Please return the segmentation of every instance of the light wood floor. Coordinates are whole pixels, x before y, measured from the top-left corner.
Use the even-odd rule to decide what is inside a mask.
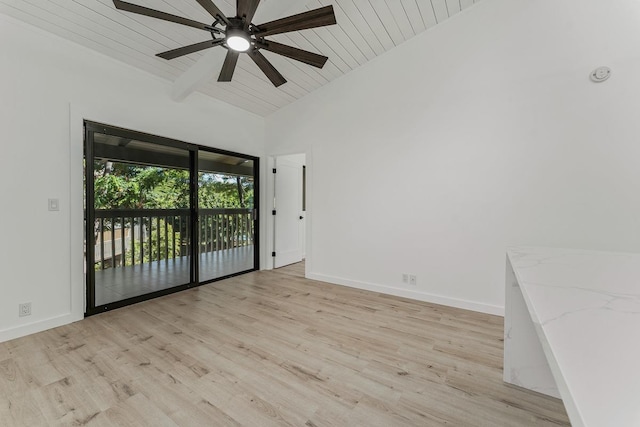
[[[78,425],[115,426],[224,426],[229,425],[262,426],[281,425],[304,426],[524,426],[569,425],[563,406],[559,400],[507,386],[502,381],[502,318],[302,279],[302,264],[267,272],[256,272],[103,314],[70,325],[0,344],[0,426]]]

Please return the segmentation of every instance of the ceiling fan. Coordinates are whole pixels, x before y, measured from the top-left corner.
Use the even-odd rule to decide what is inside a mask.
[[[218,82],[228,82],[232,79],[240,53],[246,53],[277,88],[287,81],[259,51],[262,49],[320,68],[324,66],[328,57],[265,39],[266,36],[336,24],[336,19],[331,5],[254,26],[252,19],[261,0],[237,0],[236,17],[226,17],[211,0],[195,0],[215,19],[211,25],[119,0],[113,0],[114,5],[118,9],[196,28],[209,32],[212,39],[160,53],[155,56],[169,60],[216,46],[222,46],[228,50],[223,66],[218,78]]]

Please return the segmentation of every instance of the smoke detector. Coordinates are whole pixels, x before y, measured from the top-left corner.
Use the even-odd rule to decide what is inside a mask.
[[[594,82],[598,83],[606,81],[610,76],[611,74],[611,69],[607,67],[603,66],[596,69],[590,74],[590,79]]]

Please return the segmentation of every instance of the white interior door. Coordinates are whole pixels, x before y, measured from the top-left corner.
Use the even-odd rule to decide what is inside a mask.
[[[302,173],[303,165],[279,156],[276,160],[275,189],[275,247],[274,268],[302,261],[304,252],[304,216],[302,210]]]

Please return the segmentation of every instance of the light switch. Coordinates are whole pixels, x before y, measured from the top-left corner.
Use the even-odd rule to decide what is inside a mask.
[[[48,210],[51,211],[59,211],[59,199],[48,199]]]

